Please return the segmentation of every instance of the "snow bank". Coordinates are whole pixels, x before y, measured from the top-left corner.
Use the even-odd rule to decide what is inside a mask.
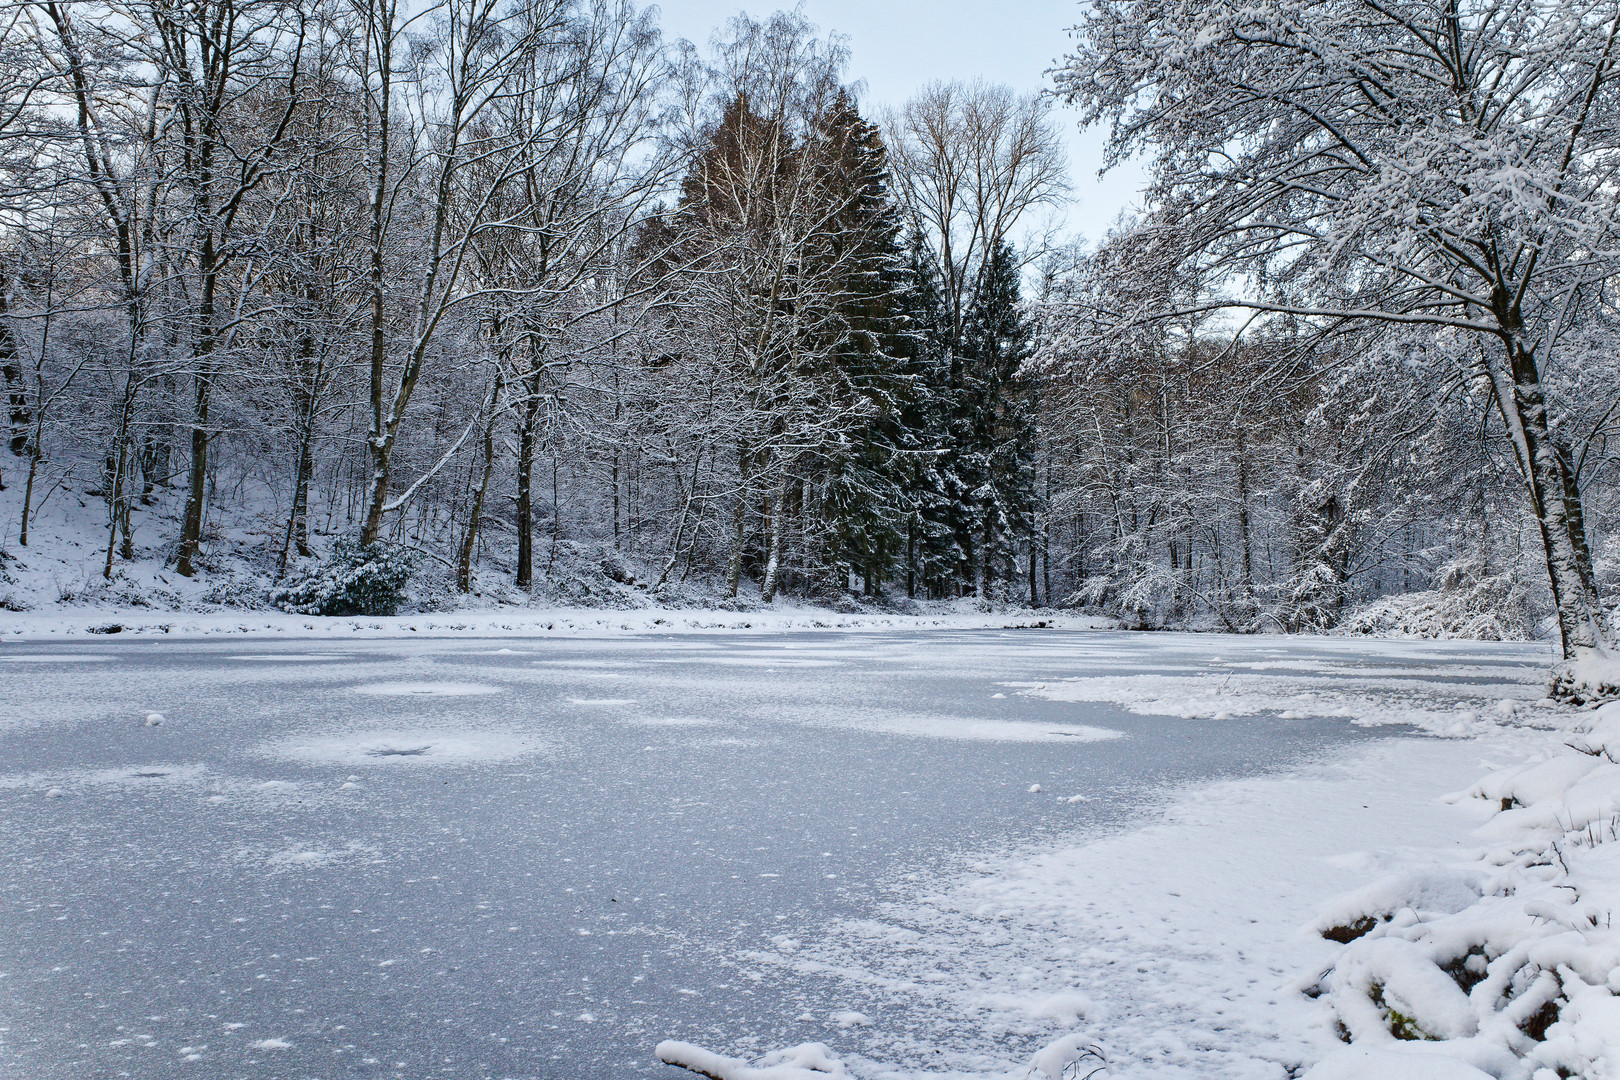
[[[1306,990],[1328,1002],[1349,1050],[1330,1056],[1306,1074],[1309,1080],[1380,1080],[1495,1077],[1501,1080],[1620,1079],[1620,888],[1620,702],[1578,716],[1564,743],[1541,760],[1492,773],[1448,801],[1476,806],[1487,819],[1475,833],[1482,846],[1462,864],[1418,867],[1344,895],[1325,907],[1312,929],[1343,946],[1322,977]]]
[[[1548,692],[1552,698],[1574,705],[1594,704],[1620,699],[1620,656],[1599,649],[1585,649],[1577,659],[1561,663],[1554,668]]]
[[[1502,687],[1514,696],[1500,698],[1491,709],[1482,709],[1477,685],[1462,678],[1503,677],[1501,668],[1446,668],[1447,679],[1413,679],[1410,671],[1312,661],[1308,671],[1282,670],[1288,663],[1244,662],[1224,664],[1229,669],[1186,674],[1165,672],[1002,684],[1025,696],[1060,702],[1107,702],[1141,715],[1218,720],[1272,713],[1284,720],[1312,717],[1343,719],[1359,726],[1409,725],[1437,735],[1456,737],[1485,734],[1495,729],[1503,715],[1525,714],[1525,720],[1537,726],[1548,726],[1557,712],[1538,680]]]
[[[1406,1049],[1351,1047],[1330,1055],[1304,1074],[1304,1080],[1364,1080],[1370,1076],[1380,1080],[1495,1080],[1490,1075],[1472,1066],[1417,1048]]]

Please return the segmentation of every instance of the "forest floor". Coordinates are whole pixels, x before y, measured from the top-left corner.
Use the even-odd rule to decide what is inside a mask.
[[[749,630],[585,623],[535,636],[524,626],[379,623],[314,634],[296,620],[258,616],[246,641],[200,614],[188,633],[88,635],[57,611],[5,616],[0,676],[0,1078],[344,1075],[612,1078],[678,1076],[652,1054],[741,1080],[1082,1077],[1197,1077],[1416,1080],[1620,1075],[1620,858],[1620,711],[1570,711],[1544,702],[1544,646],[987,629]]]
[[[422,554],[402,608],[411,614],[389,617],[319,618],[287,614],[271,606],[264,550],[278,551],[282,536],[274,515],[238,510],[212,525],[198,575],[184,578],[173,570],[173,538],[178,532],[180,501],[175,492],[159,492],[153,505],[136,507],[132,558],[116,557],[106,576],[108,534],[104,498],[65,482],[38,485],[27,546],[17,544],[24,488],[13,472],[0,496],[0,635],[118,633],[183,637],[249,633],[346,637],[417,633],[439,635],[647,630],[956,629],[1035,625],[1075,629],[1117,626],[1112,618],[1026,609],[1016,603],[986,604],[972,598],[935,602],[894,598],[868,601],[851,595],[823,604],[783,594],[768,606],[759,600],[757,584],[745,582],[740,598],[725,598],[719,583],[673,573],[663,587],[654,586],[661,570],[615,552],[611,543],[543,539],[535,589],[522,591],[511,584],[511,567],[484,566],[467,595],[453,591],[443,562]]]

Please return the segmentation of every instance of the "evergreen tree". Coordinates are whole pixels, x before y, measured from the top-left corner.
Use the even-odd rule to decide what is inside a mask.
[[[901,413],[905,454],[900,465],[906,492],[905,514],[907,595],[923,594],[935,598],[954,593],[960,585],[958,572],[964,558],[953,524],[959,499],[956,478],[956,441],[952,426],[957,395],[953,382],[950,320],[935,267],[937,262],[924,237],[914,232],[907,249],[908,288],[899,305],[905,325],[905,368],[908,393]]]
[[[830,548],[819,560],[842,576],[852,571],[862,576],[867,593],[879,592],[904,547],[905,477],[898,458],[906,437],[903,413],[908,390],[901,366],[906,346],[903,306],[908,277],[900,242],[899,214],[890,194],[886,151],[878,128],[862,118],[848,90],[839,90],[815,127],[805,152],[814,163],[826,217],[813,258],[823,260],[838,285],[840,318],[830,330],[839,337],[826,352],[832,359],[837,390],[868,419],[822,448],[817,460],[825,532]]]
[[[968,568],[977,594],[984,596],[1000,573],[1004,583],[1010,579],[1018,540],[1031,535],[1035,503],[1033,387],[1019,373],[1030,352],[1030,334],[1021,307],[1019,272],[1013,250],[1004,243],[994,249],[980,288],[964,319],[963,336],[958,348],[960,377],[953,428],[956,438],[957,490],[961,496],[954,525],[960,546],[970,555]]]

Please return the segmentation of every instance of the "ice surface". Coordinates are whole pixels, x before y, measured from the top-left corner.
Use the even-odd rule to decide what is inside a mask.
[[[1402,868],[1396,847],[1454,842],[1480,822],[1480,799],[1434,802],[1479,780],[1481,743],[1413,738],[1330,716],[1333,695],[1410,715],[1501,714],[1496,701],[1532,702],[1544,662],[1536,649],[1228,640],[1174,635],[973,631],[612,635],[521,640],[389,639],[347,629],[331,644],[332,661],[234,662],[242,641],[98,640],[84,649],[115,662],[4,670],[0,727],[0,905],[0,1075],[59,1080],[94,1075],[280,1077],[361,1073],[624,1080],[675,1075],[651,1050],[670,1036],[748,1069],[817,1067],[773,1048],[821,1044],[846,1075],[1026,1077],[1035,1054],[1069,1036],[1106,1043],[1113,1076],[1278,1077],[1334,1048],[1328,1003],[1293,988],[1340,949],[1305,930],[1334,893]],[[1149,679],[1199,695],[1229,674],[1247,704],[1223,720],[1114,702],[995,694],[1001,688]],[[1259,664],[1324,665],[1304,719],[1280,720],[1301,688],[1285,681],[1269,699]],[[324,640],[259,636],[252,653],[327,656]],[[147,730],[131,722],[132,701],[186,720]],[[481,693],[357,693],[354,688],[477,686]],[[6,643],[5,656],[63,647]]]

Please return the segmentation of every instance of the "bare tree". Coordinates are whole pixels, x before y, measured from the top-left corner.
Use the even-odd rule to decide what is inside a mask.
[[[1057,204],[1067,192],[1065,153],[1050,119],[1050,100],[1038,94],[1019,95],[1007,86],[979,82],[935,82],[884,119],[897,191],[911,227],[928,241],[935,254],[953,342],[961,338],[964,317],[977,294],[993,252],[1013,238],[1013,229],[1032,211]],[[1027,259],[1041,254],[1041,244],[1024,244]]]

